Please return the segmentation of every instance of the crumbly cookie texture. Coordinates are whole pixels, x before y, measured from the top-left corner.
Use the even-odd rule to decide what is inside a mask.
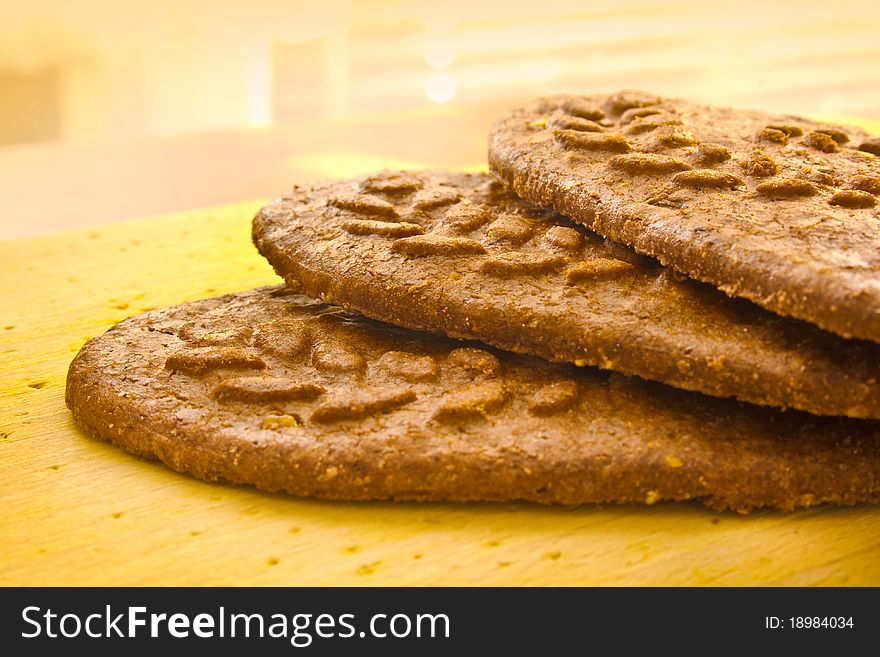
[[[880,342],[880,140],[857,128],[828,125],[795,116],[773,116],[758,112],[707,106],[635,91],[624,91],[610,96],[548,96],[503,116],[492,127],[489,149],[490,170],[524,198],[540,206],[554,209],[607,237],[626,244],[697,279],[715,285],[732,296],[744,297],[778,314],[800,318],[841,335]]]
[[[223,480],[303,496],[347,500],[527,500],[544,503],[645,502],[697,499],[716,509],[748,510],[766,506],[788,510],[824,503],[851,504],[880,501],[880,424],[870,421],[818,417],[794,411],[783,412],[708,397],[590,368],[577,368],[378,324],[300,295],[284,287],[268,287],[157,310],[127,320],[88,342],[69,367],[66,398],[77,422],[88,431],[141,456],[157,458],[172,468],[207,480]]]
[[[262,209],[254,219],[254,242],[281,275],[310,294],[381,321],[466,339],[477,339],[503,349],[581,365],[593,365],[713,395],[780,407],[792,407],[823,415],[880,418],[880,345],[845,340],[799,321],[779,317],[745,301],[732,299],[704,284],[694,282],[621,245],[606,240],[555,213],[534,208],[484,174],[385,171],[368,177],[299,188]]]

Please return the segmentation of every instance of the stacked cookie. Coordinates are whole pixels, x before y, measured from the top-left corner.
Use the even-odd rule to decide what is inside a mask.
[[[127,320],[83,348],[68,373],[68,403],[79,423],[97,435],[196,476],[331,499],[516,500],[568,504],[696,499],[721,510],[880,502],[880,211],[880,141],[856,129],[823,125],[804,119],[708,107],[632,92],[609,96],[544,98],[498,119],[490,136],[489,164],[494,176],[443,171],[389,172],[295,189],[259,211],[253,223],[254,244],[288,283],[151,312]]]

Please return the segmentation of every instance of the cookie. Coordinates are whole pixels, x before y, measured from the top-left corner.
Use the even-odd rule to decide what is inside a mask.
[[[686,279],[625,247],[611,243],[554,213],[533,208],[486,175],[435,171],[431,172],[385,172],[356,180],[326,183],[299,189],[263,208],[254,219],[254,242],[281,275],[310,294],[387,323],[481,341],[500,348],[563,362],[597,366],[712,395],[830,415],[880,418],[880,346],[844,340],[802,322],[781,318],[745,301],[731,299],[713,288]]]
[[[66,401],[78,423],[88,431],[141,456],[157,458],[172,468],[209,481],[222,480],[295,495],[342,500],[526,500],[543,503],[642,502],[697,499],[714,508],[743,511],[765,506],[789,509],[825,503],[851,504],[880,501],[880,423],[814,416],[794,411],[783,412],[708,397],[589,368],[580,368],[382,325],[310,299],[283,287],[268,287],[153,311],[128,319],[86,344],[69,367]]]
[[[805,320],[845,337],[880,341],[880,140],[857,128],[832,126],[793,116],[774,116],[757,112],[714,107],[630,91],[604,96],[558,96],[543,98],[503,116],[492,127],[489,150],[490,169],[522,197],[542,207],[552,208],[605,236],[628,245],[733,296],[744,297],[776,313]]]

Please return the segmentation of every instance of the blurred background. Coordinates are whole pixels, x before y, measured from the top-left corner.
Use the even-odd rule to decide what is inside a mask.
[[[0,3],[0,239],[274,194],[293,183],[331,175],[352,175],[383,166],[480,166],[485,158],[485,133],[495,113],[534,96],[553,91],[598,92],[633,87],[712,102],[844,120],[880,121],[880,3],[874,1],[742,0],[735,2],[627,0],[599,3],[568,0],[494,1],[323,0],[316,2],[269,0],[35,0]]]

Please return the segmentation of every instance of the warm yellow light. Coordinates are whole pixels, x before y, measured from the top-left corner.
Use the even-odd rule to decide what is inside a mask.
[[[455,78],[451,73],[445,72],[439,72],[431,75],[426,79],[424,88],[426,96],[433,102],[438,103],[444,103],[448,102],[454,98],[456,94],[456,82]]]
[[[455,58],[455,51],[453,45],[449,40],[440,38],[434,38],[427,41],[424,48],[424,60],[427,65],[434,69],[444,69],[449,67],[453,62]]]
[[[433,3],[425,1],[417,4],[415,10],[425,28],[429,33],[436,34],[448,34],[455,28],[459,20],[455,15],[455,12],[450,10],[446,3]]]
[[[436,167],[436,163],[428,161],[413,161],[361,152],[322,149],[315,151],[306,151],[293,156],[286,160],[287,166],[297,172],[302,172],[316,178],[325,177],[351,177],[365,174],[382,168],[397,169],[426,169]]]
[[[269,125],[271,121],[271,44],[266,42],[252,44],[244,53],[246,70],[248,124],[252,127],[261,127]]]

